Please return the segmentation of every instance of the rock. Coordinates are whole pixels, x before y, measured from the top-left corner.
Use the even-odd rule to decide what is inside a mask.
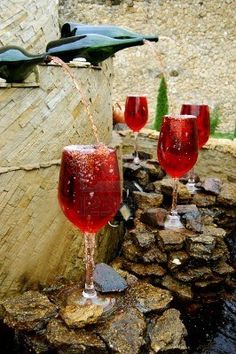
[[[156,262],[159,264],[166,263],[167,261],[167,257],[166,253],[161,250],[160,248],[156,247],[152,247],[151,249],[145,252],[143,252],[141,259],[144,263],[149,263]]]
[[[142,167],[143,168],[147,171],[151,181],[154,181],[162,179],[165,175],[165,173],[161,168],[159,164],[156,160],[145,160],[147,161],[142,161],[140,164]]]
[[[162,247],[166,250],[178,250],[182,248],[185,240],[186,234],[185,230],[179,231],[173,230],[159,230],[157,234],[157,239],[161,244]]]
[[[150,192],[155,192],[155,187],[153,183],[149,183],[144,187],[144,191],[149,193]]]
[[[124,178],[128,180],[133,180],[134,178],[135,173],[136,173],[141,170],[141,166],[134,163],[133,162],[133,156],[132,159],[130,162],[125,162],[123,165],[123,170]]]
[[[154,353],[187,353],[187,349],[186,344],[184,338],[187,334],[186,328],[180,319],[180,312],[175,309],[169,309],[164,312],[164,314],[160,317],[155,318],[154,325],[149,334],[151,347]]]
[[[134,283],[138,281],[138,279],[135,275],[131,274],[127,271],[123,269],[123,264],[125,261],[119,257],[118,257],[111,263],[113,268],[126,280],[128,286],[133,286]]]
[[[149,184],[149,176],[148,172],[142,169],[141,170],[137,170],[139,171],[135,174],[135,179],[138,183],[140,186],[144,187]]]
[[[174,275],[175,278],[183,282],[188,282],[186,283],[192,282],[209,279],[211,277],[212,273],[210,268],[206,267],[200,267],[196,268],[187,268],[183,270],[179,271],[177,271]]]
[[[149,232],[145,230],[145,231],[140,230],[140,232],[137,227],[136,229],[129,231],[129,233],[124,237],[131,240],[138,246],[145,249],[149,249],[151,247],[155,244],[155,237],[154,233],[149,231]]]
[[[121,277],[113,268],[106,264],[102,263],[96,265],[93,276],[94,278],[95,289],[102,293],[115,292],[120,292],[124,291],[127,287],[127,284],[124,278]]]
[[[226,231],[222,228],[219,228],[212,225],[206,225],[203,227],[203,231],[202,236],[211,236],[217,238],[223,239],[226,235]]]
[[[159,263],[163,263],[167,262],[167,255],[161,250],[156,246],[154,246],[150,249],[148,250],[142,249],[135,244],[130,240],[125,240],[122,247],[122,252],[124,257],[128,260],[133,262],[137,262],[151,263],[155,262]]]
[[[216,201],[216,196],[214,195],[210,195],[202,193],[197,193],[193,195],[192,199],[192,203],[195,204],[196,204],[197,207],[207,207],[215,205]]]
[[[108,348],[109,352],[113,353],[122,354],[134,354],[139,353],[139,351],[144,342],[143,336],[146,329],[146,323],[143,315],[136,308],[130,307],[115,313],[112,317],[107,319],[105,323],[97,329],[98,334],[106,344]]]
[[[139,209],[141,209],[145,210],[149,208],[158,207],[162,204],[163,200],[163,195],[159,193],[155,193],[137,192],[133,192],[134,199],[136,204]]]
[[[189,212],[183,215],[183,217],[182,217],[185,222],[185,227],[189,230],[191,230],[197,232],[201,232],[203,228],[202,220],[201,215],[199,211],[194,211],[196,212]]]
[[[204,289],[208,288],[213,287],[220,284],[225,280],[220,277],[214,277],[211,279],[206,280],[208,281],[201,281],[195,282],[194,286],[198,288]]]
[[[162,180],[161,179],[160,184],[161,192],[166,195],[171,196],[172,196],[173,190],[173,182],[170,178],[166,178]],[[178,201],[188,201],[191,199],[191,195],[186,186],[180,182],[178,184]]]
[[[18,331],[17,336],[18,343],[22,344],[21,345],[21,353],[35,353],[39,354],[50,353],[52,349],[51,345],[48,342],[45,335],[41,335],[37,334],[38,335],[34,335],[27,333],[23,333],[25,332],[19,333]]]
[[[49,301],[49,299],[45,296],[36,291],[28,291],[22,294],[6,300],[1,303],[1,313],[4,319],[4,323],[5,323],[10,327],[17,330],[30,331],[36,331],[40,330],[46,326],[50,319],[54,318],[57,314],[57,307]]]
[[[47,339],[56,351],[56,353],[61,354],[67,353],[74,354],[94,354],[92,353],[101,354],[108,354],[105,343],[95,334],[90,331],[78,330],[77,331],[70,329],[66,326],[59,320],[52,320],[48,325],[46,335]]]
[[[222,186],[220,193],[217,198],[217,203],[226,206],[236,206],[236,184],[234,183],[224,183]]]
[[[162,228],[164,225],[164,223],[168,213],[166,209],[160,208],[152,208],[145,211],[145,212],[141,214],[140,219],[143,223],[148,225],[154,228],[161,226]]]
[[[190,300],[194,297],[193,296],[192,290],[190,285],[186,285],[186,284],[175,279],[169,275],[166,275],[163,279],[161,284],[166,288],[177,295],[177,296],[183,300]]]
[[[178,214],[182,215],[180,214],[193,213],[198,212],[198,209],[196,205],[194,204],[182,204],[184,205],[179,205],[177,206],[177,210]]]
[[[128,260],[135,262],[139,262],[142,259],[141,252],[137,245],[136,245],[130,240],[126,240],[123,242],[122,249],[122,253],[124,257]]]
[[[125,269],[126,269],[131,272],[140,277],[145,277],[149,276],[162,277],[166,272],[166,270],[164,268],[157,264],[145,264],[129,262],[125,261],[124,264]]]
[[[189,255],[197,259],[202,259],[207,261],[207,260],[211,259],[211,256],[216,244],[216,241],[214,237],[210,236],[202,235],[198,235],[200,236],[188,237],[187,240],[187,251]]]
[[[173,252],[169,255],[168,264],[168,269],[173,270],[179,269],[179,268],[183,267],[184,264],[188,261],[189,257],[188,253],[184,251],[175,251],[177,252]]]
[[[223,261],[218,262],[216,265],[215,265],[212,267],[213,271],[220,275],[224,275],[224,276],[228,274],[232,274],[236,272],[235,271],[234,268],[229,265],[225,262]]]
[[[153,157],[152,153],[147,153],[149,152],[139,150],[138,152],[139,156],[140,159],[143,160],[149,160],[153,158]]]
[[[66,306],[60,310],[60,315],[61,317],[67,325],[68,327],[75,328],[82,328],[86,326],[87,325],[96,323],[100,318],[103,312],[103,310],[102,306],[91,303],[87,303],[82,305],[72,304]]]
[[[218,195],[220,193],[221,187],[221,181],[219,179],[215,178],[205,178],[201,185],[202,188],[207,192],[209,192],[215,195]]]
[[[229,259],[230,254],[227,246],[223,239],[218,239],[220,238],[216,239],[216,246],[212,253],[211,259],[214,261],[221,259],[225,261],[228,259]]]
[[[148,313],[152,311],[156,311],[161,312],[168,308],[169,308],[170,304],[173,299],[172,295],[168,290],[164,290],[156,287],[150,284],[142,282],[138,282],[131,288],[129,294],[134,300],[135,306],[143,313]]]

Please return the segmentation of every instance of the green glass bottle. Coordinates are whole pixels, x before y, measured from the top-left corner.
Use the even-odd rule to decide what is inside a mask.
[[[61,37],[63,38],[80,35],[87,34],[91,34],[91,33],[103,35],[116,39],[121,39],[142,38],[151,41],[156,42],[158,41],[158,37],[153,35],[143,35],[118,26],[112,25],[99,25],[81,24],[69,22],[65,23],[64,23],[61,29]]]
[[[139,45],[143,45],[143,39],[141,38],[126,39],[120,40],[101,35],[93,34],[88,34],[86,35],[76,36],[65,38],[60,39],[55,41],[49,42],[46,48],[47,55],[57,56],[65,62],[69,62],[75,58],[80,57],[84,58],[92,64],[96,65],[109,57],[113,55],[118,51],[126,48]]]
[[[0,48],[0,77],[4,79],[9,83],[14,82],[18,83],[24,81],[32,72],[37,64],[44,62],[46,58],[46,54],[32,55],[22,48],[17,46],[5,46]]]

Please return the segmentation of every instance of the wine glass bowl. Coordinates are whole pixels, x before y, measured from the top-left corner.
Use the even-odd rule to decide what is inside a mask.
[[[172,202],[171,212],[164,225],[165,228],[173,229],[184,228],[181,222],[176,209],[177,205],[177,191],[178,179],[192,169],[197,160],[198,154],[198,139],[196,121],[196,116],[190,115],[175,115],[173,114],[164,116],[157,147],[157,154],[160,165],[166,172],[169,175],[174,179],[174,184]]]
[[[104,301],[100,299],[95,290],[93,282],[94,260],[95,235],[115,214],[119,208],[121,197],[120,180],[118,162],[115,150],[102,144],[96,145],[70,145],[65,147],[62,153],[58,192],[58,196],[59,204],[64,214],[69,221],[83,232],[85,237],[86,282],[85,283],[85,288],[82,295],[78,300],[78,304],[82,305],[86,303],[86,299],[93,300],[94,303],[99,304],[104,307],[111,304],[109,298]]]
[[[210,134],[210,117],[209,106],[204,104],[183,104],[181,108],[181,114],[186,114],[195,115],[197,118],[198,141],[198,146],[199,150],[205,145],[209,138]],[[194,171],[192,168],[189,173],[189,177],[186,186],[188,188],[189,192],[193,194],[197,192],[198,190],[196,186],[196,182],[195,178]]]
[[[209,138],[210,134],[210,117],[209,106],[204,104],[200,105],[192,104],[183,104],[181,108],[181,114],[184,114],[193,115],[197,117],[197,121],[198,139],[198,146],[200,150],[204,145],[205,145]]]
[[[135,164],[139,164],[140,162],[138,155],[137,146],[137,140],[139,131],[146,125],[148,118],[148,104],[147,97],[144,95],[128,95],[126,98],[124,115],[125,121],[127,125],[134,133],[135,137],[134,162]]]

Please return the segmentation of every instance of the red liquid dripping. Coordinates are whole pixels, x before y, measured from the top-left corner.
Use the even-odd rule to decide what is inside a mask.
[[[58,197],[60,205],[66,217],[83,232],[88,232],[95,233],[103,227],[115,214],[119,207],[121,198],[119,172],[116,154],[115,150],[107,148],[103,144],[96,146],[84,146],[76,145],[67,147],[63,150],[59,184]]]
[[[125,115],[125,121],[129,128],[135,132],[139,132],[145,125],[147,123],[148,117],[148,109],[147,98],[144,96],[128,96],[126,99],[124,117]]]
[[[189,116],[183,116],[186,118],[182,118],[179,116],[174,117],[168,116],[164,116],[164,118],[159,138],[157,154],[158,154],[158,159],[161,166],[171,177],[176,178],[182,177],[186,173],[193,167],[197,160],[198,154],[197,131],[196,118]]]
[[[183,104],[181,110],[181,114],[186,114],[193,115],[197,117],[198,138],[198,144],[200,150],[204,144],[208,141],[210,133],[210,116],[209,109],[208,105],[201,105]]]

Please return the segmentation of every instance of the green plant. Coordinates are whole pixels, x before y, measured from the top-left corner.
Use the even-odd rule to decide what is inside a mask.
[[[219,125],[222,121],[222,117],[219,106],[215,106],[212,111],[210,115],[210,135],[215,138],[222,139],[229,139],[233,140],[236,136],[236,128],[234,132],[222,132],[217,130],[217,129]]]
[[[217,128],[221,122],[222,120],[222,118],[219,106],[215,106],[212,111],[210,115],[210,135],[214,135],[216,132]]]
[[[153,124],[153,129],[160,131],[160,130],[162,123],[163,116],[167,114],[168,112],[168,103],[167,84],[164,75],[162,75],[158,90],[157,101],[155,117]]]

